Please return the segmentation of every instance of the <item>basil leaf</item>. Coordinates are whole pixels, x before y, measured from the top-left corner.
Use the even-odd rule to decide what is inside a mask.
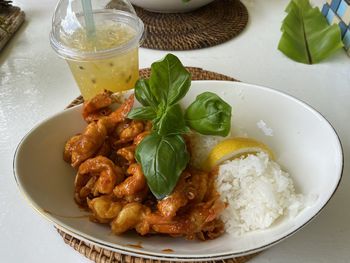
[[[157,115],[153,108],[149,106],[145,107],[140,107],[131,109],[131,111],[129,112],[127,117],[130,119],[143,120],[152,120],[157,117]]]
[[[185,113],[186,124],[191,128],[196,131],[202,134],[208,135],[212,135],[227,136],[230,130],[231,120],[231,106],[221,99],[220,97],[213,93],[209,92],[204,92],[196,97],[196,99],[187,109]]]
[[[312,8],[308,0],[291,0],[286,9],[287,15],[283,22],[281,29],[283,33],[278,46],[278,49],[290,58],[298,62],[309,64],[317,63],[331,55],[339,49],[343,47],[339,26],[335,24],[330,26],[325,18],[317,7]]]
[[[230,129],[231,107],[217,96],[215,94],[208,92],[198,96],[196,100],[186,111],[186,120],[178,102],[185,96],[189,89],[191,82],[191,75],[184,67],[176,56],[168,54],[163,60],[152,64],[151,71],[151,77],[147,80],[140,80],[136,83],[135,90],[135,94],[136,98],[144,107],[133,109],[127,117],[135,119],[143,119],[152,120],[153,124],[153,130],[152,134],[144,138],[136,148],[135,155],[137,162],[141,164],[144,173],[149,187],[154,195],[160,200],[171,193],[176,185],[181,174],[186,167],[190,158],[186,148],[186,144],[181,134],[189,131],[187,125],[204,134],[227,135]]]
[[[150,87],[149,85],[149,81],[145,79],[140,79],[136,82],[135,87],[135,96],[138,101],[144,106],[150,106],[156,109],[159,103],[159,102],[152,92]]]
[[[141,164],[143,172],[146,178],[149,187],[151,191],[157,199],[162,199],[171,193],[175,187],[180,176],[189,161],[189,156],[184,139],[180,135],[162,136],[154,132],[143,139],[136,149],[135,157],[137,162]]]
[[[182,64],[178,58],[172,54],[167,54],[163,60],[156,62],[151,65],[151,75],[149,81],[150,86],[153,94],[156,98],[158,102],[163,102],[169,106],[174,104],[183,98],[189,90],[191,82],[191,75]]]
[[[159,120],[155,123],[156,129],[160,135],[180,134],[184,133],[189,132],[189,130],[186,126],[182,110],[179,104],[175,104],[167,108],[165,112],[164,112]]]

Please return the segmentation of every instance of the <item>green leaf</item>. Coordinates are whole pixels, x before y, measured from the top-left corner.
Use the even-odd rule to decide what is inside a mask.
[[[152,120],[157,117],[157,115],[153,108],[149,106],[145,107],[140,107],[131,109],[131,111],[129,112],[127,117],[131,119],[142,120]]]
[[[144,106],[150,106],[154,108],[157,108],[159,104],[159,102],[153,93],[149,85],[149,81],[144,79],[140,79],[136,82],[135,87],[135,96],[138,101]]]
[[[317,7],[312,8],[308,0],[291,0],[286,9],[287,15],[282,24],[281,31],[283,32],[278,47],[278,49],[290,58],[298,62],[309,64],[317,63],[331,55],[343,46],[341,39],[341,33],[338,25],[328,25],[326,18],[325,18]]]
[[[154,132],[143,139],[136,149],[136,153],[135,155],[137,162],[141,164],[143,172],[146,178],[149,187],[151,191],[157,199],[162,199],[170,194],[174,189],[181,174],[186,167],[189,160],[189,156],[184,139],[180,135],[162,136]]]
[[[191,84],[191,75],[182,64],[178,58],[172,54],[167,54],[163,60],[153,63],[151,67],[151,76],[149,82],[151,89],[152,93],[156,98],[158,102],[165,102],[166,105],[169,106],[173,105],[185,96],[189,89]]]
[[[183,133],[189,132],[189,130],[186,126],[182,110],[179,104],[175,104],[167,108],[165,112],[164,112],[159,120],[155,123],[156,129],[160,135],[182,134]]]
[[[135,156],[137,162],[141,164],[144,173],[149,187],[154,195],[160,200],[172,192],[181,174],[186,167],[189,161],[189,154],[187,151],[185,142],[181,135],[189,131],[188,125],[198,131],[204,134],[223,135],[227,135],[230,129],[231,107],[216,95],[212,93],[208,92],[197,97],[196,102],[187,110],[188,120],[185,120],[181,107],[178,103],[186,94],[190,88],[191,80],[191,75],[176,56],[168,54],[163,60],[153,63],[151,69],[151,77],[147,80],[139,80],[136,85],[135,90],[136,98],[144,107],[133,109],[129,114],[128,118],[153,120],[153,133],[142,140],[136,149]]]
[[[210,92],[204,92],[196,97],[196,99],[187,109],[185,113],[186,124],[191,128],[198,132],[202,134],[208,135],[212,135],[227,136],[230,130],[231,124],[231,113],[232,109],[230,105],[228,104],[215,94]]]

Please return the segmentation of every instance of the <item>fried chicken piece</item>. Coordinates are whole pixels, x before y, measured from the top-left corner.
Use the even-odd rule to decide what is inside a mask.
[[[173,192],[169,196],[158,202],[157,207],[159,211],[162,216],[170,218],[174,217],[179,209],[189,204],[194,204],[202,202],[207,192],[208,186],[207,187],[208,179],[208,173],[201,171],[192,169],[183,172]]]
[[[79,134],[70,138],[66,143],[64,148],[63,157],[64,161],[68,162],[66,163],[70,163],[72,162],[71,157],[72,159],[72,153],[74,150],[76,146],[76,144],[80,139],[81,135]]]
[[[147,185],[142,190],[135,193],[131,195],[127,195],[123,197],[123,200],[130,203],[131,202],[137,202],[141,203],[147,198],[148,198],[150,191]]]
[[[210,175],[206,172],[194,169],[190,169],[191,176],[189,179],[190,190],[191,190],[189,194],[191,197],[191,204],[195,204],[204,201],[207,194],[208,190],[210,190],[208,182],[209,182],[209,177]]]
[[[136,136],[134,137],[133,144],[136,146],[147,136],[152,132],[150,130],[146,130],[140,133]]]
[[[121,131],[119,136],[121,141],[133,141],[136,136],[142,132],[143,132],[144,128],[144,125],[142,121],[138,120],[132,120],[130,124],[126,128]]]
[[[127,173],[131,175],[130,176],[126,178],[123,182],[119,184],[113,189],[113,192],[117,198],[122,198],[126,196],[134,195],[139,192],[140,192],[146,188],[147,186],[146,180],[144,175],[140,164],[135,163],[130,165],[127,171]]]
[[[117,124],[125,120],[128,113],[131,109],[133,105],[134,101],[134,97],[132,94],[117,110],[113,112],[108,116],[100,119],[96,122],[91,122],[86,128],[82,134],[77,140],[72,148],[71,153],[71,163],[73,167],[77,168],[83,162],[89,158],[95,156],[97,152],[106,140],[108,134],[112,132]],[[65,156],[68,160],[69,155]]]
[[[137,120],[133,120],[130,122],[125,122],[121,125],[118,125],[115,130],[112,137],[116,138],[113,143],[114,147],[115,148],[119,148],[119,145],[122,145],[126,143],[133,142],[134,138],[138,135],[144,131],[144,125],[143,121]]]
[[[120,234],[126,232],[127,230],[134,229],[140,234],[143,235],[149,233],[150,229],[149,225],[145,219],[145,216],[150,213],[150,209],[147,207],[137,202],[132,202],[125,205],[122,209],[118,215],[111,223],[112,232],[116,234]]]
[[[117,155],[121,156],[122,157],[127,161],[129,165],[133,163],[135,163],[135,151],[137,146],[146,136],[150,134],[150,131],[144,131],[140,133],[133,138],[133,144],[122,148],[119,148],[117,151]]]
[[[217,190],[215,185],[215,181],[216,177],[218,174],[218,167],[212,170],[212,171],[208,173],[208,180],[206,184],[207,188],[206,195],[205,193],[204,200],[209,200],[213,199],[218,198],[220,197],[220,193]]]
[[[114,111],[106,117],[103,118],[98,121],[102,121],[107,130],[108,135],[112,135],[118,125],[119,124],[124,122],[128,123],[127,116],[131,109],[132,109],[134,102],[134,94],[130,95],[128,99],[125,100],[123,104],[122,104]]]
[[[119,213],[122,209],[124,205],[125,204],[119,201],[114,201],[112,196],[110,195],[104,195],[99,197],[98,197],[91,199],[93,200],[88,199],[87,202],[88,206],[91,210],[93,214],[90,218],[93,221],[100,223],[108,223],[118,216]]]
[[[216,219],[206,224],[205,225],[200,232],[196,233],[196,238],[197,238],[204,241],[205,240],[209,240],[214,239],[222,235],[225,231],[225,226],[222,220],[220,219]]]
[[[100,119],[97,123],[93,122],[88,125],[85,130],[76,142],[74,147],[71,152],[71,156],[72,166],[76,168],[83,162],[89,158],[94,156],[103,144],[105,141],[107,134],[107,130],[103,122]]]
[[[225,208],[225,204],[218,198],[204,203],[200,203],[193,206],[188,212],[170,219],[165,217],[163,217],[159,214],[155,213],[147,215],[146,220],[153,230],[158,233],[168,234],[172,236],[184,236],[188,239],[195,239],[197,234],[207,229],[210,224],[217,219],[222,210]]]
[[[162,216],[170,219],[176,215],[176,213],[179,209],[187,204],[192,196],[193,195],[189,194],[195,190],[191,188],[190,184],[186,181],[191,175],[188,171],[184,171],[181,176],[175,188],[171,194],[165,198],[159,201],[158,202],[157,207],[159,211]]]
[[[96,154],[96,156],[103,156],[108,157],[110,155],[111,151],[111,147],[107,138],[102,145],[98,150]]]
[[[112,161],[105,157],[101,156],[97,156],[97,157],[89,159],[82,163],[79,168],[75,180],[75,198],[78,204],[85,205],[86,203],[86,199],[89,195],[96,196],[100,194],[111,194],[115,185],[123,180],[123,175],[121,169],[112,162]]]
[[[131,120],[127,119],[123,121],[118,123],[115,128],[112,134],[111,135],[112,137],[117,138],[119,139],[121,132],[125,129],[130,125]]]
[[[104,92],[97,95],[90,100],[84,102],[82,115],[85,121],[89,123],[97,120],[110,114],[111,113],[111,109],[109,108],[108,108],[113,102],[112,96],[111,98],[112,92],[110,91],[104,91]]]
[[[136,146],[134,145],[130,145],[132,146],[126,146],[128,147],[121,148],[117,151],[117,155],[121,156],[122,157],[126,160],[127,160],[129,165],[133,163],[135,163],[135,154]]]
[[[117,109],[114,111],[107,117],[110,122],[110,123],[114,124],[114,126],[119,123],[126,120],[128,114],[132,108],[134,103],[134,94],[131,94],[128,99],[126,99],[122,105]]]

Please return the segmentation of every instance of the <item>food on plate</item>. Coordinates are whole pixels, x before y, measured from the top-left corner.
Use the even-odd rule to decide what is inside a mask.
[[[297,215],[308,203],[304,195],[296,193],[293,181],[290,175],[282,170],[278,163],[275,162],[275,154],[267,145],[252,138],[234,137],[225,138],[213,136],[204,136],[197,133],[191,133],[191,152],[193,160],[192,165],[196,167],[203,167],[207,170],[216,171],[215,183],[221,199],[228,206],[223,211],[220,218],[225,222],[225,231],[236,236],[240,236],[245,233],[256,230],[268,228],[279,219],[293,217]]]
[[[253,153],[264,152],[268,154],[271,159],[274,159],[274,155],[271,149],[266,145],[258,141],[251,138],[236,137],[232,138],[226,139],[216,144],[210,152],[207,159],[203,165],[206,169],[210,170],[219,164],[227,160],[234,159],[241,156],[246,154]]]
[[[110,224],[113,233],[120,234],[134,228],[140,235],[160,233],[175,236],[184,236],[189,239],[199,238],[201,239],[214,238],[223,233],[223,224],[219,217],[220,212],[225,208],[225,204],[220,200],[213,183],[215,175],[188,167],[182,172],[176,188],[166,198],[159,200],[151,193],[141,166],[135,159],[135,149],[151,133],[149,121],[137,121],[122,117],[119,122],[113,122],[108,118],[114,118],[116,112],[125,112],[119,109],[131,109],[127,105],[130,101],[129,97],[117,110],[104,117],[89,123],[88,127],[95,124],[107,125],[94,130],[95,133],[91,134],[84,132],[80,135],[76,135],[67,141],[64,151],[65,160],[78,169],[75,179],[75,200],[80,206],[90,210],[92,214],[91,219],[99,223]],[[104,156],[100,154],[100,149],[104,143],[108,143],[111,150]],[[79,151],[75,149],[86,149],[78,144],[88,145],[88,159],[85,151]],[[83,161],[77,165],[73,154],[77,155],[76,159]],[[90,101],[84,104],[89,105]]]
[[[249,154],[233,160],[229,160],[220,165],[218,169],[217,184],[218,191],[220,192],[222,200],[228,204],[227,208],[223,212],[221,218],[225,223],[226,231],[233,234],[238,235],[254,230],[265,229],[282,216],[296,216],[304,207],[304,199],[303,195],[295,193],[294,184],[289,174],[283,171],[277,163],[271,160],[266,152],[261,152],[257,154]]]
[[[217,95],[209,92],[202,93],[183,111],[179,102],[186,94],[190,86],[190,75],[177,58],[170,54],[161,61],[152,64],[152,72],[149,79],[142,79],[137,82],[134,93],[127,98],[115,109],[114,104],[121,98],[107,91],[84,103],[82,116],[88,124],[85,130],[67,140],[63,153],[64,160],[77,170],[75,181],[75,202],[91,212],[91,220],[98,223],[109,224],[114,234],[121,234],[132,229],[141,235],[158,234],[166,234],[172,236],[182,236],[188,239],[213,239],[227,232],[243,232],[265,228],[271,225],[275,219],[289,211],[302,209],[302,196],[295,194],[293,183],[287,174],[281,171],[277,163],[270,160],[274,158],[271,150],[265,144],[250,138],[224,138],[230,133],[231,117],[231,107]],[[208,156],[205,164],[198,162],[198,156]],[[134,97],[140,102],[141,107],[134,107]],[[198,136],[209,143],[198,144]],[[223,138],[217,141],[218,135]]]
[[[135,96],[131,95],[124,104],[120,106],[117,110],[113,112],[107,117],[98,119],[99,120],[90,122],[81,135],[77,135],[70,139],[66,145],[64,153],[64,159],[70,161],[71,161],[73,167],[77,168],[82,162],[95,155],[100,151],[105,151],[106,146],[104,146],[109,133],[113,132],[117,125],[123,122],[126,118],[126,116],[131,109],[133,105]],[[88,101],[85,105],[89,105]],[[85,110],[82,112],[86,112]]]

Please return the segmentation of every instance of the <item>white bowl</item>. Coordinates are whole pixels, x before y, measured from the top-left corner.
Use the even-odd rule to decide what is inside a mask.
[[[132,4],[153,12],[168,13],[188,12],[194,10],[212,2],[214,0],[190,0],[189,2],[185,2],[182,0],[130,0]]]
[[[281,166],[291,174],[296,186],[296,191],[305,195],[316,197],[310,205],[293,218],[283,218],[267,230],[252,232],[239,238],[226,234],[214,240],[204,242],[198,241],[188,241],[178,238],[155,236],[146,238],[130,233],[119,236],[112,235],[109,227],[91,222],[85,217],[86,213],[80,210],[73,199],[75,171],[62,159],[62,151],[66,140],[71,136],[81,131],[86,125],[81,117],[81,106],[62,111],[38,125],[25,136],[19,145],[14,158],[14,172],[16,180],[21,191],[36,210],[60,228],[78,238],[121,253],[157,259],[168,259],[180,261],[218,260],[247,254],[266,249],[294,233],[316,216],[327,203],[336,190],[341,178],[343,163],[342,149],[338,136],[330,124],[316,111],[304,103],[286,94],[267,88],[237,82],[215,81],[194,81],[189,92],[182,102],[185,106],[190,104],[199,93],[206,91],[215,92],[233,106],[232,128],[235,135],[246,131],[249,136],[264,142],[273,149]],[[266,136],[256,125],[262,119],[273,131],[273,136]],[[142,244],[140,249],[127,246],[127,244]],[[175,252],[171,254],[162,251],[164,249],[171,249]]]

